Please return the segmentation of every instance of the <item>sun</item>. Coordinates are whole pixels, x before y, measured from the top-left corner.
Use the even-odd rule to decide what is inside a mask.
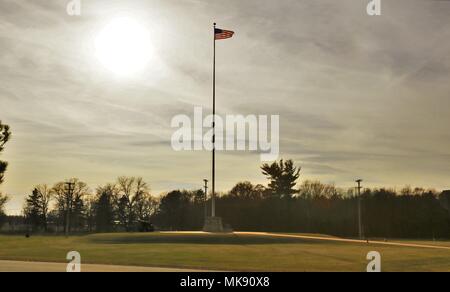
[[[102,29],[96,38],[95,42],[96,52],[96,56],[105,67],[118,75],[130,75],[141,71],[144,69],[152,55],[152,49],[148,32],[145,28],[136,21],[127,17],[120,17],[113,20]]]

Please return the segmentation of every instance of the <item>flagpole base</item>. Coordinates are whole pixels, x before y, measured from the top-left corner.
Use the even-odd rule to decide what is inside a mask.
[[[217,233],[224,232],[223,224],[222,222],[222,218],[220,217],[207,217],[204,224],[203,231],[206,232]]]

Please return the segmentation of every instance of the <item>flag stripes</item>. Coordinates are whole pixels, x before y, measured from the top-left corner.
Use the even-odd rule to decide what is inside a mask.
[[[215,40],[219,40],[231,38],[234,34],[234,32],[233,31],[218,29],[217,27],[215,30]]]

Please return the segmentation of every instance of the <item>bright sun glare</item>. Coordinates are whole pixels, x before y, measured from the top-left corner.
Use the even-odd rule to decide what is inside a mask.
[[[98,35],[95,42],[96,48],[96,53],[97,57],[106,68],[119,75],[129,75],[142,70],[146,65],[152,54],[151,46],[149,36],[147,30],[137,22],[129,18],[124,17],[117,18],[108,24]]]

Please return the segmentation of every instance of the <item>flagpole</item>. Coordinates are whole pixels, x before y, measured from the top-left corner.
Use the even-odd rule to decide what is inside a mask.
[[[212,210],[211,217],[215,217],[215,162],[215,101],[216,87],[215,89],[216,83],[216,39],[215,35],[216,23],[214,23],[213,32],[213,121],[212,125],[213,129],[212,146],[212,201],[211,199]]]

